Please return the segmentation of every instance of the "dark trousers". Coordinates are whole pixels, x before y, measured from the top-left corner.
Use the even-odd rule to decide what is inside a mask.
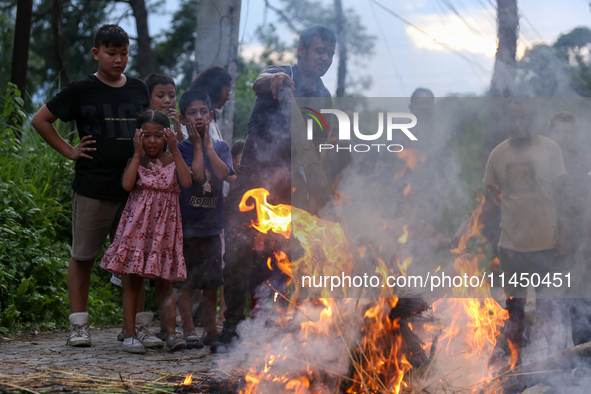
[[[570,312],[572,328],[572,336],[574,345],[577,345],[591,341],[591,298],[577,298],[570,300]]]
[[[505,326],[503,339],[511,341],[519,351],[523,346],[523,338],[525,327],[525,308],[527,288],[510,286],[507,281],[515,272],[519,278],[521,272],[530,274],[537,273],[542,277],[550,272],[558,270],[559,266],[558,258],[554,249],[542,251],[528,252],[519,252],[499,247],[499,257],[501,268],[505,273],[505,285],[507,290],[506,308],[510,314]],[[541,333],[548,343],[548,352],[552,353],[566,348],[566,334],[564,323],[568,307],[564,300],[552,296],[546,287],[542,286],[536,289],[536,320]]]
[[[245,318],[244,312],[249,280],[251,276],[255,259],[254,243],[257,232],[251,224],[257,217],[255,209],[245,212],[240,212],[239,204],[244,194],[249,190],[257,188],[264,188],[271,192],[267,202],[274,205],[281,204],[291,204],[291,184],[289,172],[265,171],[257,175],[240,170],[235,184],[231,189],[226,200],[224,216],[225,250],[224,258],[225,266],[223,270],[224,296],[227,308],[224,314],[225,318],[224,329],[235,330],[239,322]],[[249,204],[254,205],[254,200],[250,199]]]

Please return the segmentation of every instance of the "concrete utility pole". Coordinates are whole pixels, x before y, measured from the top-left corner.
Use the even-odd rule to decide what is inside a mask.
[[[237,64],[240,12],[240,0],[201,0],[199,4],[194,72],[194,78],[202,71],[213,66],[218,66],[227,70],[232,78],[232,88],[234,92],[237,75]],[[232,95],[223,109],[221,119],[218,119],[223,139],[231,144],[233,136],[233,120],[235,101],[235,95]]]

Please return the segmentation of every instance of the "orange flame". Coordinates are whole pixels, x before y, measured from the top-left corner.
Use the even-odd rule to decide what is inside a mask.
[[[398,157],[405,161],[405,166],[394,175],[393,180],[394,182],[405,174],[407,170],[414,170],[418,166],[419,162],[425,162],[427,158],[419,153],[416,149],[412,148],[407,148],[402,151],[398,153]]]
[[[513,370],[515,367],[519,358],[519,348],[508,339],[507,340],[510,351],[510,370]]]
[[[475,236],[481,236],[480,231],[483,226],[480,219],[484,203],[483,196],[479,195],[481,205],[474,212],[467,228],[463,233],[457,248],[451,251],[455,256],[452,272],[446,273],[465,278],[472,278],[476,277],[479,281],[477,287],[471,283],[463,283],[458,287],[454,286],[452,294],[458,298],[439,300],[433,305],[433,310],[448,316],[449,325],[441,330],[441,334],[438,339],[440,343],[445,344],[445,351],[449,358],[459,353],[462,357],[474,360],[467,369],[473,371],[474,375],[465,372],[461,375],[474,382],[485,382],[490,381],[493,371],[488,370],[486,366],[509,313],[492,298],[490,284],[484,279],[488,277],[485,268],[479,269],[479,262],[485,261],[485,255],[479,246],[476,253],[466,253],[468,240]],[[490,394],[503,393],[502,387],[489,387],[486,392]],[[494,263],[499,261],[494,259],[491,263],[494,268]]]
[[[408,232],[407,225],[404,225],[403,228],[403,235],[401,235],[398,239],[398,243],[402,244],[406,244],[406,241],[407,243],[409,233]]]
[[[411,190],[411,184],[409,183],[405,188],[403,191],[403,195],[406,197],[407,197]]]
[[[306,394],[310,392],[306,389],[310,387],[310,382],[307,378],[302,376],[296,379],[293,379],[288,382],[285,386],[286,390],[291,390],[295,391],[296,394]]]
[[[344,232],[339,223],[327,221],[310,214],[304,210],[286,205],[272,205],[267,202],[269,192],[265,189],[260,188],[250,190],[245,193],[238,208],[243,212],[256,209],[257,219],[252,221],[252,226],[259,231],[265,233],[270,230],[287,238],[288,240],[293,230],[293,237],[299,241],[304,250],[305,254],[292,264],[286,254],[282,252],[276,254],[280,270],[293,278],[300,278],[304,276],[329,276],[352,271],[351,265],[354,259],[347,249],[348,245]],[[292,275],[293,267],[298,267],[299,275]],[[322,295],[330,295],[327,288],[322,288]],[[297,297],[301,286],[296,286],[296,292],[292,297]],[[255,200],[255,205],[246,203],[251,197]]]
[[[271,205],[266,201],[270,193],[265,189],[260,188],[247,191],[244,195],[239,205],[239,211],[246,212],[256,208],[258,220],[252,226],[262,233],[266,233],[270,230],[287,238],[289,238],[291,230],[291,206],[282,204],[276,205]],[[246,204],[250,197],[255,199],[256,205]]]
[[[290,277],[291,277],[291,263],[287,257],[287,255],[282,251],[277,251],[279,252],[274,252],[275,258],[276,258],[278,267],[280,270],[282,272]]]
[[[407,271],[409,266],[412,262],[412,257],[408,257],[403,260],[402,264],[398,263],[398,265],[401,275],[406,277],[407,275]]]
[[[361,349],[363,356],[362,360],[358,360],[359,364],[354,375],[354,380],[360,382],[353,384],[346,393],[373,392],[389,392],[398,394],[407,386],[404,382],[404,377],[413,368],[407,357],[408,350],[405,342],[400,332],[400,319],[389,319],[388,312],[398,304],[398,298],[379,299],[373,306],[366,311],[365,316],[367,323],[362,330],[364,335]],[[366,373],[381,377],[378,379],[367,379]]]
[[[182,385],[190,385],[192,381],[192,377],[193,373],[191,373],[187,375],[182,383]]]

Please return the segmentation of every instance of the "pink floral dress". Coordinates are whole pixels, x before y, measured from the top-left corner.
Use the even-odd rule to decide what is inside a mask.
[[[101,267],[115,274],[134,274],[148,278],[161,278],[171,281],[181,281],[186,280],[186,268],[183,253],[182,228],[178,196],[180,192],[175,171],[176,167],[174,162],[157,169],[151,169],[139,166],[138,170],[139,178],[130,194],[119,224],[114,241],[108,249],[101,262]]]

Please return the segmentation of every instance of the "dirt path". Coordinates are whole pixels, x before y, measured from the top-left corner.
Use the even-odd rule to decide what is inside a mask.
[[[175,384],[182,380],[188,374],[193,372],[196,383],[212,377],[224,376],[223,372],[215,369],[216,361],[225,356],[211,354],[208,347],[201,349],[187,349],[171,353],[164,350],[150,350],[146,355],[135,355],[124,352],[121,348],[121,343],[115,339],[121,327],[91,329],[92,347],[86,348],[76,348],[65,345],[68,332],[60,331],[23,336],[15,340],[4,338],[0,339],[0,392],[4,389],[34,392],[58,391],[89,392],[101,391],[106,392],[131,391],[148,392],[172,391]]]

